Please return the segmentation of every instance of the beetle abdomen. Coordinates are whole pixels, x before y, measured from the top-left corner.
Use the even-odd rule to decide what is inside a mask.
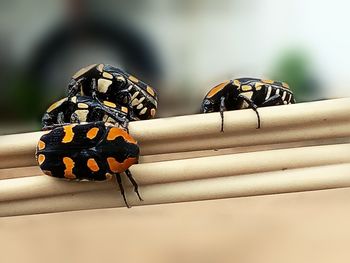
[[[39,141],[37,147],[36,157],[39,164],[44,173],[55,177],[80,180],[82,179],[93,180],[105,180],[110,178],[112,174],[123,172],[138,161],[139,149],[136,142],[125,130],[100,122],[75,125],[68,125],[56,128],[42,136]]]

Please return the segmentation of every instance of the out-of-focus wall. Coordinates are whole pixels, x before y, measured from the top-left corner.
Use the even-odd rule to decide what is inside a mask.
[[[120,66],[150,82],[160,93],[160,105],[159,116],[197,113],[201,100],[209,88],[223,80],[234,77],[248,76],[280,79],[289,82],[299,101],[349,96],[347,76],[350,60],[348,24],[350,19],[347,13],[350,3],[339,0],[329,1],[273,0],[169,1],[150,0],[146,1],[81,1],[77,0],[55,1],[31,0],[0,1],[0,76],[2,95],[0,99],[0,126],[12,130],[23,130],[38,129],[41,115],[49,104],[65,95],[65,87],[74,71],[87,64],[95,62],[104,62]],[[125,45],[117,45],[125,39],[129,39]]]

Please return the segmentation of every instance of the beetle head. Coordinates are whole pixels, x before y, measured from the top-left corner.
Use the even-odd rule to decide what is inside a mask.
[[[202,103],[200,112],[203,113],[207,113],[214,112],[215,110],[215,105],[212,100],[211,100],[207,98],[205,98]]]

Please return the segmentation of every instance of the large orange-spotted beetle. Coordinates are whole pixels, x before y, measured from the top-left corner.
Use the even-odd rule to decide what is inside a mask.
[[[124,130],[104,122],[95,122],[84,124],[71,124],[55,128],[42,136],[37,145],[36,154],[36,158],[40,167],[45,174],[55,177],[64,178],[71,180],[93,180],[100,181],[109,179],[113,176],[115,176],[126,205],[129,208],[125,195],[123,186],[121,180],[121,173],[125,173],[133,185],[135,192],[141,201],[143,201],[138,191],[138,186],[131,173],[128,169],[130,166],[138,162],[139,152],[139,148],[136,141]]]
[[[261,107],[296,103],[292,92],[289,88],[288,84],[282,82],[270,80],[264,80],[256,78],[238,78],[221,83],[210,90],[205,97],[201,105],[201,113],[220,112],[222,122],[221,123],[221,133],[224,129],[224,121],[223,112],[226,110],[233,110],[251,108],[255,111],[258,119],[257,128],[260,128],[260,117],[257,108]]]
[[[64,98],[52,104],[46,111],[42,119],[43,130],[48,130],[60,126],[71,123],[93,122],[102,121],[118,125],[126,129],[127,129],[130,117],[129,116],[129,111],[127,107],[120,106],[108,101],[99,101],[87,96],[74,96]]]
[[[81,69],[74,74],[68,86],[69,97],[77,95],[86,96],[90,96],[97,100],[104,100],[112,102],[125,107],[129,108],[131,120],[146,120],[154,117],[156,113],[158,100],[156,91],[151,87],[142,81],[118,68],[109,65],[99,64],[93,64]]]

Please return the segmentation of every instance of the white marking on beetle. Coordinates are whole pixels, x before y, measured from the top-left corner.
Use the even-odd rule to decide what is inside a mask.
[[[88,110],[76,110],[75,113],[76,113],[78,117],[81,122],[84,121],[88,120],[87,119],[87,116],[89,112]]]
[[[285,100],[287,93],[285,90],[282,95],[282,100]]]
[[[132,95],[131,100],[134,100],[139,94],[138,90],[137,92],[136,92]]]
[[[74,74],[72,78],[75,79],[79,78],[80,77],[90,70],[91,69],[97,65],[98,64],[94,64],[90,65],[81,69]]]
[[[266,101],[270,96],[271,94],[271,91],[272,87],[270,86],[268,86],[268,89],[267,94],[265,98]]]
[[[117,76],[116,79],[119,80],[124,81],[125,83],[125,78],[122,76]]]
[[[78,103],[78,108],[83,109],[87,109],[89,106],[87,104],[83,103]]]
[[[63,98],[65,99],[62,99],[52,104],[47,110],[48,113],[57,108],[61,105],[66,101],[67,101],[67,98]]]
[[[142,109],[139,114],[142,115],[146,113],[147,109],[147,107],[146,107]]]
[[[275,95],[278,95],[280,93],[280,89],[277,88],[276,91]]]
[[[102,93],[106,93],[108,89],[108,88],[112,83],[112,81],[110,80],[105,79],[101,78],[99,80],[98,78],[98,83],[97,87],[98,91]]]
[[[143,108],[143,104],[141,102],[137,107],[137,109],[142,109]]]
[[[104,65],[103,64],[99,64],[98,68],[97,66],[98,71],[102,72],[104,67]]]
[[[253,92],[254,91],[247,91],[249,92],[245,92],[243,93],[245,97],[249,98],[250,100],[252,98]]]
[[[102,76],[105,78],[109,79],[113,79],[113,77],[110,73],[106,72],[103,72]]]
[[[140,104],[140,101],[136,98],[132,101],[131,106],[135,106]]]

